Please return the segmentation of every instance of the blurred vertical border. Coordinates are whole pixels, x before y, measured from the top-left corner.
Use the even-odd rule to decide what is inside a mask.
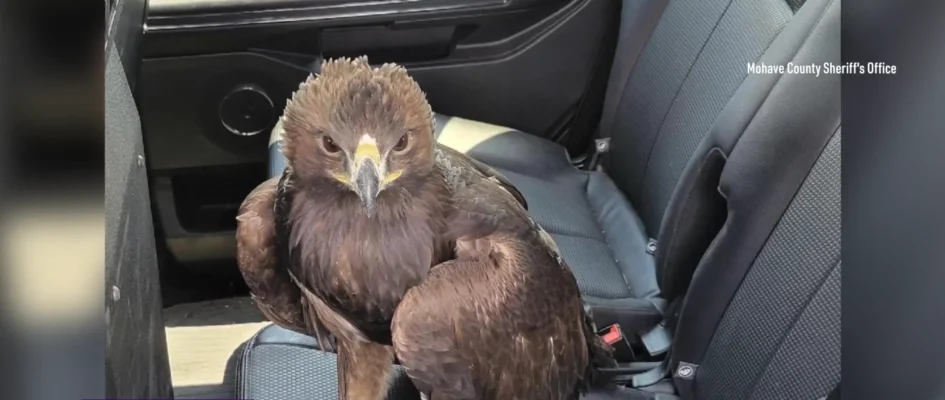
[[[29,0],[1,0],[0,5],[0,191],[0,337],[0,387],[4,388],[3,398],[64,399],[104,396],[104,364],[105,336],[102,295],[104,291],[104,217],[103,198],[104,132],[103,90],[105,13],[103,1]]]
[[[898,67],[895,75],[847,75],[843,77],[843,261],[843,397],[850,399],[945,399],[945,278],[945,3],[938,1],[916,1],[848,0],[843,3],[842,26],[842,57],[844,62],[881,62]]]

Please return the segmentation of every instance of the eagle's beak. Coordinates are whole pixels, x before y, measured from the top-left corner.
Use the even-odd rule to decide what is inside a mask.
[[[379,174],[378,169],[374,162],[370,160],[366,160],[358,167],[354,181],[357,193],[363,203],[364,203],[368,217],[373,217],[375,209],[375,201],[379,190]]]
[[[375,210],[375,201],[381,186],[380,155],[376,144],[370,143],[360,143],[358,146],[354,155],[354,165],[355,169],[352,175],[355,190],[365,206],[368,217],[373,217]]]

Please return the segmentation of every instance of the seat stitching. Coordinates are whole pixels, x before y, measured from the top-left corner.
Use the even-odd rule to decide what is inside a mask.
[[[600,240],[596,238],[592,238],[584,236],[577,235],[566,233],[561,233],[550,231],[548,231],[548,233],[553,235],[571,237],[569,238],[585,239],[601,243],[609,246],[604,240]]]
[[[589,296],[604,299],[636,298],[633,289],[626,282],[627,279],[619,266],[619,261],[616,260],[611,247],[605,240],[600,240],[595,238],[591,238],[563,233],[548,232],[551,234],[557,236],[563,236],[573,238],[591,240],[603,244],[611,255],[611,259],[615,260],[615,267],[613,267],[624,280],[626,288],[628,289],[629,295],[625,296],[615,297]]]
[[[589,187],[591,176],[588,171],[583,171],[586,178],[584,185],[584,189],[585,199],[589,207],[588,208],[593,216],[596,224],[601,229],[603,242],[606,246],[612,259],[614,260],[616,269],[622,278],[629,292],[631,297],[636,298],[636,294],[630,284],[628,279],[620,266],[620,261],[616,256],[610,243],[607,238],[607,235],[602,226],[600,216],[595,208],[591,203],[590,198]]]
[[[574,169],[585,177],[584,188],[584,198],[586,209],[590,211],[592,217],[591,221],[599,230],[601,226],[598,217],[595,215],[594,210],[589,200],[586,195],[587,189],[587,182],[589,179],[590,174],[586,171]],[[559,234],[573,237],[577,237],[595,240],[596,241],[601,241],[598,237],[584,236],[586,235],[560,232],[555,231],[546,227],[542,227],[550,233]],[[525,176],[545,182],[549,182],[541,177],[537,177],[525,174],[515,171],[510,171],[517,174]],[[602,241],[606,244],[606,240]]]

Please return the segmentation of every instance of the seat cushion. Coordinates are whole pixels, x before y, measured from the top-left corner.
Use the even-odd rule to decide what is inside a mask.
[[[645,251],[648,239],[641,221],[624,196],[607,176],[600,172],[578,170],[572,166],[564,148],[553,142],[509,128],[440,114],[435,114],[437,142],[471,156],[497,169],[516,185],[526,198],[530,212],[537,222],[555,238],[564,258],[572,268],[586,301],[653,297],[659,294],[653,257]],[[270,142],[270,174],[274,176],[281,173],[286,163],[280,151],[283,134],[280,123],[274,130]]]
[[[319,350],[314,338],[286,330],[274,325],[268,325],[246,342],[235,363],[236,371],[226,371],[236,377],[234,391],[236,398],[260,400],[337,400],[337,377],[336,354]],[[387,396],[387,400],[419,400],[420,396],[401,367],[393,364],[394,370]],[[656,399],[656,394],[626,389],[591,392],[581,400],[623,400]]]

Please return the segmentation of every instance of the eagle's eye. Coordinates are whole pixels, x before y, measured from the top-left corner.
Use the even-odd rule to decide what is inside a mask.
[[[402,151],[406,149],[409,142],[409,139],[408,134],[404,134],[399,140],[394,147],[393,150],[398,152]]]
[[[337,153],[341,151],[340,147],[338,146],[330,136],[326,135],[322,137],[322,144],[327,153]]]

